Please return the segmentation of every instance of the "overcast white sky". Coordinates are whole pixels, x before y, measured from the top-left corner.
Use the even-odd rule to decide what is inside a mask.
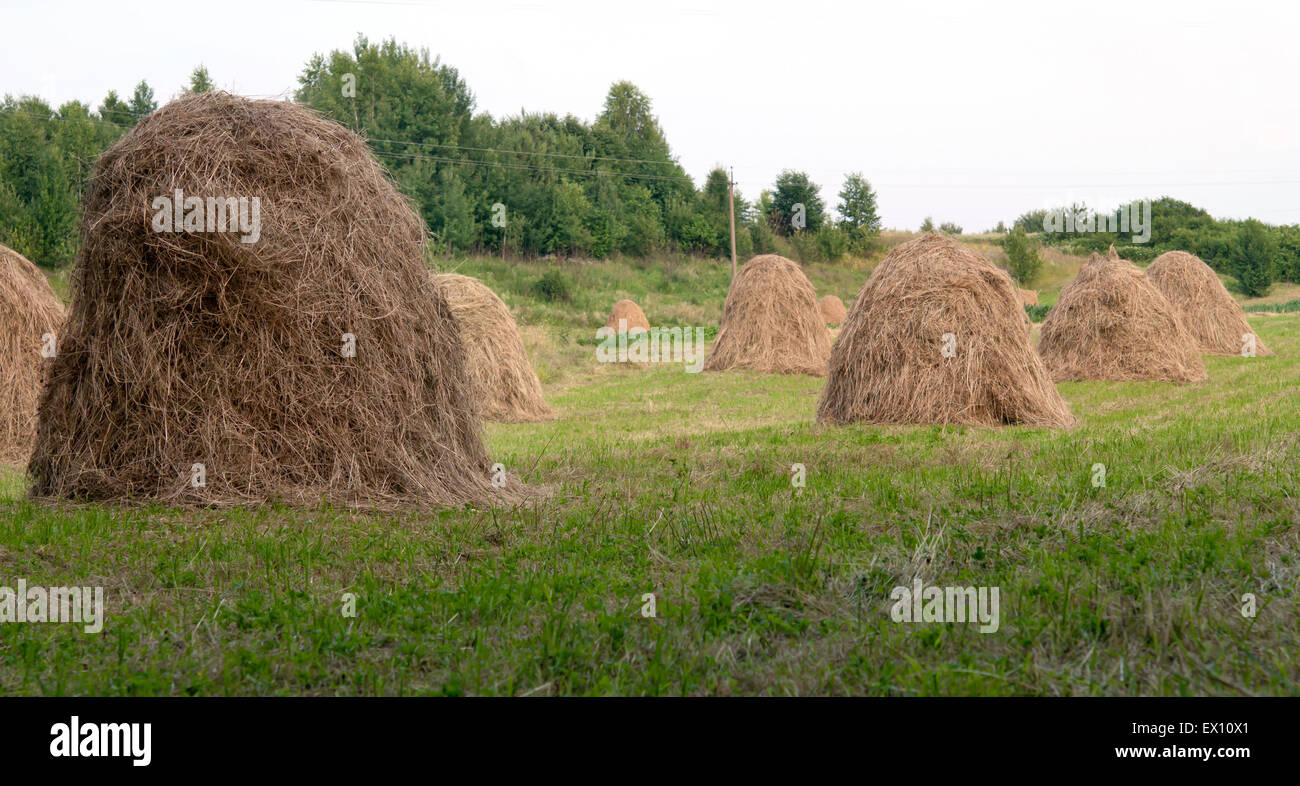
[[[877,188],[885,226],[914,229],[927,214],[979,232],[1030,209],[1081,200],[1103,208],[1131,198],[1170,195],[1198,204],[1221,218],[1252,215],[1272,223],[1300,223],[1300,6],[1283,2],[945,2],[905,3],[683,0],[638,3],[463,0],[279,0],[167,3],[0,0],[0,93],[40,95],[56,104],[76,98],[97,106],[110,88],[126,97],[143,77],[165,101],[202,61],[222,88],[250,96],[290,92],[311,53],[349,47],[358,33],[424,47],[460,71],[477,98],[477,109],[501,117],[524,109],[594,117],[611,82],[627,78],[648,93],[673,150],[698,184],[713,164],[733,165],[740,190],[751,199],[785,167],[809,171],[832,208],[844,173],[861,169]]]

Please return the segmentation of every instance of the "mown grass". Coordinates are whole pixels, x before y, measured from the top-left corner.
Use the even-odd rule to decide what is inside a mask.
[[[459,268],[492,284],[523,319],[534,357],[552,366],[546,392],[560,419],[548,424],[487,426],[490,453],[540,493],[515,509],[416,510],[398,516],[278,507],[222,511],[42,505],[23,500],[24,482],[14,469],[0,471],[0,583],[104,585],[109,613],[102,634],[86,634],[74,625],[0,624],[0,691],[12,694],[1017,694],[1294,694],[1300,691],[1296,592],[1300,590],[1299,407],[1300,317],[1256,317],[1251,321],[1276,358],[1207,358],[1210,381],[1200,385],[1077,383],[1060,386],[1081,423],[1071,431],[920,427],[821,428],[813,420],[820,379],[596,365],[588,336],[617,296],[642,301],[653,324],[716,325],[729,268],[690,261],[664,267],[572,262],[557,266],[574,283],[571,303],[538,302],[524,293],[548,267],[475,259]],[[928,584],[1000,587],[1001,629],[982,635],[973,624],[894,623],[889,592],[919,576]],[[811,267],[813,282],[851,302],[865,271]],[[806,466],[806,488],[791,487],[793,464]],[[657,617],[641,616],[645,593],[656,595]],[[1246,592],[1258,597],[1257,616],[1241,615]],[[343,616],[345,592],[356,596],[356,617]],[[1094,464],[1105,464],[1105,486],[1093,486]]]

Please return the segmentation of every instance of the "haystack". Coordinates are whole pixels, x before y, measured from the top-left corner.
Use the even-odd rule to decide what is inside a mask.
[[[830,350],[830,334],[823,319],[813,287],[797,264],[779,255],[759,255],[747,262],[734,278],[724,304],[721,326],[704,364],[705,371],[743,369],[779,373],[801,373],[824,377]]]
[[[1038,305],[1039,301],[1038,291],[1025,289],[1018,289],[1018,291],[1022,304],[1029,306],[1033,306]]]
[[[1072,282],[1065,287],[1043,323],[1038,349],[1054,380],[1108,380],[1115,381],[1144,380],[1194,382],[1208,378],[1194,341],[1168,300],[1134,264],[1119,258],[1112,247],[1105,259],[1094,254]]]
[[[1065,428],[1075,421],[1029,341],[1024,310],[1010,276],[971,248],[941,234],[929,233],[895,247],[876,268],[851,308],[831,354],[828,379],[819,403],[818,420],[825,423],[963,424],[980,425],[1022,424]]]
[[[1195,255],[1181,251],[1170,251],[1157,257],[1146,269],[1146,275],[1177,311],[1184,325],[1191,334],[1201,353],[1223,355],[1241,355],[1245,335],[1255,335],[1242,310],[1210,267]],[[1255,354],[1261,356],[1274,354],[1255,338]]]
[[[457,274],[432,275],[432,280],[448,303],[457,322],[467,355],[466,367],[474,393],[474,399],[481,418],[502,422],[533,422],[553,419],[554,415],[544,400],[538,376],[530,364],[517,326],[507,306],[490,288],[473,278]]]
[[[642,310],[634,301],[625,299],[615,303],[605,326],[611,328],[616,332],[625,332],[632,333],[638,330],[648,331],[650,326],[645,314]]]
[[[64,309],[44,276],[36,266],[15,251],[0,244],[0,463],[24,464],[30,455],[36,433],[37,407],[48,362],[41,350],[48,346],[57,353],[59,333],[64,319]]]
[[[40,408],[37,442],[29,467],[36,495],[82,499],[162,500],[170,503],[214,505],[281,500],[293,504],[338,504],[365,507],[452,504],[500,498],[504,493],[493,486],[457,323],[422,262],[425,228],[355,133],[294,103],[248,100],[217,92],[181,98],[145,118],[101,156],[88,189],[68,323]],[[168,232],[156,199],[179,192],[202,200],[228,198],[247,199],[249,216],[260,203],[260,234],[197,222]]]
[[[839,325],[843,323],[847,315],[846,309],[842,301],[836,295],[829,294],[824,296],[818,301],[820,312],[825,323],[829,325]]]

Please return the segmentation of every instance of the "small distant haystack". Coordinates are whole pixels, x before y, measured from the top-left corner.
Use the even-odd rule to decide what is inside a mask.
[[[611,328],[617,333],[625,331],[629,333],[635,332],[639,329],[647,332],[650,326],[645,314],[642,310],[634,301],[625,299],[615,303],[605,326]]]
[[[896,246],[877,267],[854,302],[831,354],[829,376],[818,406],[818,422],[834,424],[864,423],[1071,426],[1075,421],[1029,341],[1024,310],[1010,276],[968,246],[934,232]]]
[[[830,334],[823,319],[813,287],[797,264],[779,255],[760,255],[749,260],[735,276],[725,300],[721,326],[704,364],[705,371],[741,369],[778,373],[801,373],[824,377],[830,350]]]
[[[20,254],[0,244],[0,463],[24,464],[31,452],[36,432],[37,407],[48,362],[41,350],[48,345],[57,353],[58,335],[64,319],[64,308],[38,268]]]
[[[1018,291],[1022,304],[1030,306],[1038,305],[1039,301],[1038,291],[1025,289],[1019,289]]]
[[[1056,381],[1089,380],[1131,381],[1136,380],[1191,382],[1202,381],[1208,378],[1193,339],[1178,316],[1176,310],[1139,268],[1117,256],[1112,248],[1105,259],[1094,254],[1072,282],[1065,287],[1043,323],[1038,350]]]
[[[528,360],[518,328],[507,306],[490,288],[473,278],[457,274],[432,275],[432,280],[446,300],[459,327],[461,338],[467,353],[466,367],[474,392],[474,399],[480,416],[489,420],[511,423],[550,420],[555,417],[544,400],[539,379]]]
[[[1221,355],[1241,355],[1245,335],[1255,335],[1241,308],[1228,292],[1219,278],[1198,256],[1182,251],[1170,251],[1157,257],[1146,270],[1146,275],[1174,307],[1202,353]],[[1255,354],[1261,356],[1274,354],[1255,338]]]
[[[822,297],[819,301],[819,307],[824,322],[829,325],[838,325],[842,324],[848,314],[843,303],[836,295],[829,294]]]
[[[358,134],[293,102],[248,100],[220,92],[182,97],[143,119],[100,156],[87,191],[69,315],[40,405],[36,444],[28,467],[35,496],[87,500],[159,501],[186,506],[269,502],[382,508],[485,502],[515,496],[493,486],[492,463],[483,444],[459,330],[447,302],[430,281],[423,254],[426,230]],[[173,224],[166,202],[184,219]]]

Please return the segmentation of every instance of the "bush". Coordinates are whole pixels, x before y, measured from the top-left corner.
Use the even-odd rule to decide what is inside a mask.
[[[1261,222],[1252,219],[1243,222],[1238,228],[1233,246],[1228,255],[1228,268],[1230,273],[1237,278],[1243,293],[1252,297],[1264,296],[1271,284],[1274,270],[1274,259],[1277,254],[1277,240]]]
[[[1036,322],[1041,322],[1046,316],[1053,306],[1042,304],[1028,305],[1027,303],[1024,307],[1031,321]]]
[[[540,299],[550,302],[569,302],[571,298],[570,286],[566,278],[558,271],[549,271],[531,285],[530,292]]]
[[[1016,226],[1007,236],[1004,240],[1003,245],[1008,257],[1008,269],[1014,279],[1025,287],[1031,286],[1041,270],[1043,264],[1034,241],[1027,235],[1022,227]]]
[[[849,252],[851,237],[849,232],[839,226],[825,225],[816,233],[815,239],[818,257],[824,261],[834,262],[842,258]]]
[[[953,236],[962,234],[964,228],[952,222],[944,222],[939,225],[939,231],[946,235]]]

